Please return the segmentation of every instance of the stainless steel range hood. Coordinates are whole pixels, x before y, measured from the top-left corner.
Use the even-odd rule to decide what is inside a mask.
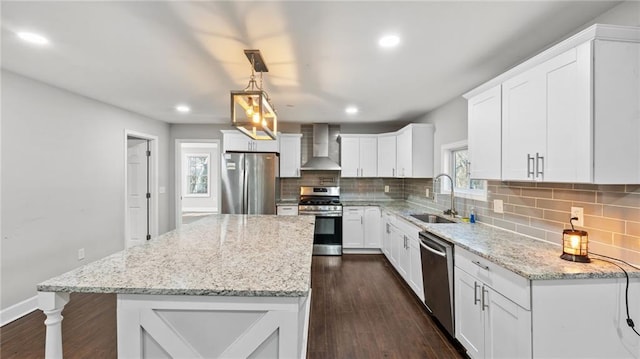
[[[341,170],[341,166],[329,157],[329,124],[313,124],[313,156],[301,168],[301,170],[314,170],[337,171]]]

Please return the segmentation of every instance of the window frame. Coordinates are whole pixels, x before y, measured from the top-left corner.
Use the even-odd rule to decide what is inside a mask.
[[[441,145],[441,156],[442,162],[441,167],[442,173],[446,173],[453,178],[454,174],[453,164],[454,160],[454,152],[466,149],[468,152],[468,140],[464,140]],[[472,189],[454,188],[454,196],[457,197],[487,202],[488,198],[487,181],[483,179],[484,183],[484,189]],[[449,181],[444,181],[440,180],[440,191],[444,194],[451,194],[451,188],[454,184]]]

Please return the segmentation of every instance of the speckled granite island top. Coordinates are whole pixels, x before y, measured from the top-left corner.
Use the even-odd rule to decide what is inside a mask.
[[[577,263],[564,260],[559,258],[562,251],[559,242],[557,245],[544,241],[480,223],[470,224],[471,223],[434,224],[426,223],[409,216],[418,213],[429,213],[441,215],[440,211],[406,201],[347,201],[343,205],[373,205],[396,215],[423,229],[431,232],[451,242],[456,246],[464,248],[517,274],[531,280],[577,279],[598,278],[619,278],[625,276],[619,268],[607,262],[600,260],[594,255],[590,255],[592,263]],[[640,271],[620,263],[632,278],[640,278]]]
[[[244,215],[212,215],[162,235],[141,245],[124,250],[41,283],[37,287],[38,291],[176,295],[224,296],[272,296],[289,297],[306,296],[309,291],[315,216],[288,217]]]

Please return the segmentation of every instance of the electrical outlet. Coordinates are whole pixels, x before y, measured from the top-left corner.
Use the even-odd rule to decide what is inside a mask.
[[[426,188],[425,193],[425,195],[427,198],[430,197],[430,189],[428,188]]]
[[[80,248],[78,251],[78,260],[83,260],[85,257],[85,250],[84,248]]]
[[[493,203],[494,207],[494,212],[497,213],[504,213],[503,202],[503,200],[498,199],[494,199]]]
[[[384,192],[387,193],[389,192],[389,185],[385,185],[384,188]]]
[[[582,207],[571,207],[571,217],[576,217],[579,219],[575,221],[574,220],[574,225],[579,226],[584,226],[584,212]]]

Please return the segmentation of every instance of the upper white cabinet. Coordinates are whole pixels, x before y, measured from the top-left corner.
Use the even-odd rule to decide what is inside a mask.
[[[591,74],[590,67],[592,42],[587,42],[547,61],[505,82],[502,87],[503,95],[503,175],[502,180],[529,180],[559,182],[592,182],[592,139],[590,102]]]
[[[278,140],[253,140],[240,132],[235,130],[220,130],[223,134],[223,152],[227,152],[231,151],[236,152],[270,152],[277,153],[279,150]]]
[[[434,142],[433,144],[434,126],[431,124],[410,124],[397,132],[396,143],[396,177],[421,178],[433,177],[433,168]]]
[[[386,133],[378,135],[377,160],[377,177],[397,177],[396,160],[396,133]]]
[[[341,135],[341,177],[377,177],[377,135]]]
[[[295,177],[300,177],[301,175],[300,171],[301,163],[301,134],[279,134],[278,137],[279,141],[280,163],[280,178]]]
[[[474,179],[501,179],[501,142],[502,99],[501,86],[498,85],[468,99],[468,149],[470,165],[470,177]]]
[[[469,146],[471,177],[478,178],[525,181],[613,184],[640,183],[640,122],[637,117],[640,110],[640,28],[596,24],[517,66],[465,95],[469,102]],[[501,106],[501,132],[495,130],[499,128],[496,111],[497,105]],[[496,155],[496,148],[501,143],[501,158]],[[501,168],[501,177],[495,176],[498,164]],[[501,98],[497,96],[495,88],[501,88]],[[501,139],[496,139],[495,133],[501,133]]]

